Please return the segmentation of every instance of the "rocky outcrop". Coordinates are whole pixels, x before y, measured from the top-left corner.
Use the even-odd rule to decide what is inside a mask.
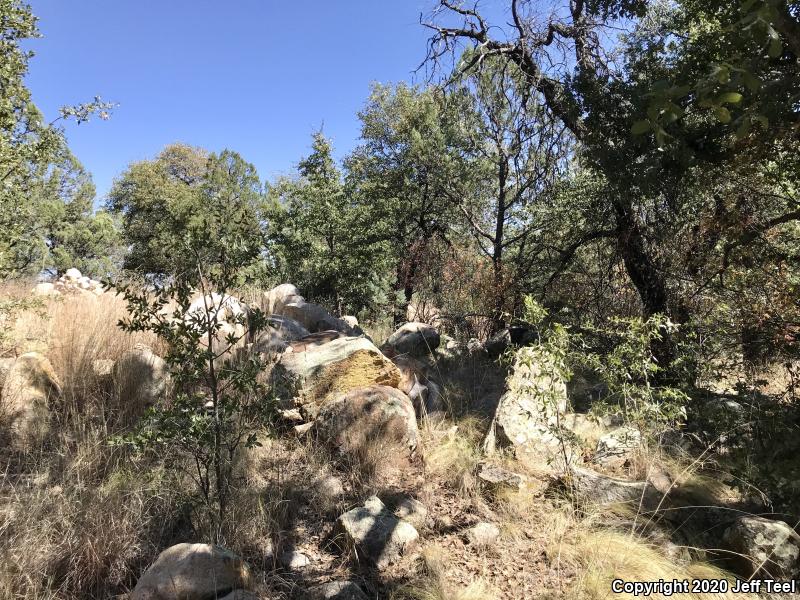
[[[428,416],[444,412],[444,406],[440,385],[431,378],[428,367],[420,361],[408,355],[398,355],[392,358],[392,362],[396,365],[401,376],[398,388],[410,397],[418,417]]]
[[[740,575],[747,578],[754,577],[767,577],[782,580],[791,580],[800,576],[800,535],[786,523],[755,516],[741,516],[725,530],[722,536],[723,547],[730,553],[728,561],[732,568]]]
[[[321,343],[304,343],[305,338],[292,344],[293,351],[282,354],[272,376],[276,387],[285,404],[284,408],[301,407],[307,419],[315,417],[320,408],[331,397],[370,385],[384,385],[396,388],[401,380],[399,370],[366,338],[344,337]]]
[[[517,350],[511,373],[506,383],[507,390],[500,399],[484,445],[485,452],[492,454],[497,448],[512,447],[518,459],[549,463],[557,456],[560,445],[558,429],[560,419],[566,412],[568,404],[566,384],[558,374],[551,356],[539,347],[527,347]]]
[[[224,597],[229,594],[250,589],[250,574],[247,566],[237,555],[217,545],[181,543],[171,547],[163,551],[152,565],[143,573],[130,596],[130,600],[203,600]]]
[[[320,305],[308,302],[302,297],[296,287],[291,284],[282,284],[262,294],[261,301],[261,308],[266,314],[286,316],[298,322],[311,333],[322,331],[333,330],[344,333],[349,336],[357,336],[363,333],[358,326],[352,326],[347,321],[333,316]]]
[[[436,329],[428,324],[417,322],[411,322],[403,325],[390,336],[386,343],[386,347],[391,350],[393,354],[406,354],[414,356],[425,356],[434,352],[440,343],[440,336]]]
[[[357,454],[377,445],[387,449],[394,448],[402,454],[411,457],[415,452],[419,444],[419,434],[414,410],[408,397],[396,388],[378,385],[355,389],[332,398],[322,406],[315,422],[315,429],[320,439],[344,454]]]
[[[167,388],[169,377],[168,367],[163,359],[155,354],[151,349],[143,345],[138,345],[123,354],[113,367],[113,380],[116,396],[121,406],[139,411],[156,403],[163,395]]]
[[[59,397],[61,393],[60,383],[49,361],[41,354],[33,352],[19,356],[13,363],[5,376],[0,397],[0,408],[5,422],[9,425],[14,443],[24,446],[41,442],[50,430],[50,406],[53,400]]]
[[[105,289],[102,283],[89,277],[82,275],[78,269],[74,268],[69,268],[60,278],[53,282],[41,282],[35,285],[31,292],[35,295],[42,296],[58,296],[64,294],[75,294],[84,293],[98,296],[104,293]]]
[[[344,513],[336,522],[334,530],[334,540],[346,550],[354,550],[356,560],[368,562],[379,569],[383,569],[396,561],[415,546],[419,537],[417,530],[409,523],[399,518],[387,509],[379,498],[373,496],[366,501],[364,505]]]

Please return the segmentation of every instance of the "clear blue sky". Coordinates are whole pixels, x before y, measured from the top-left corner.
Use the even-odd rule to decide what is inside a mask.
[[[300,158],[308,153],[311,134],[323,125],[340,158],[357,143],[359,124],[356,115],[368,95],[370,82],[413,81],[413,71],[425,57],[427,32],[418,22],[420,12],[428,13],[435,2],[429,0],[30,0],[44,37],[28,45],[37,53],[31,62],[28,80],[35,101],[49,118],[56,117],[58,106],[90,100],[95,94],[120,104],[110,121],[96,120],[66,129],[71,149],[93,175],[101,200],[114,179],[130,162],[151,157],[166,145],[177,140],[215,150],[231,148],[256,165],[263,180],[291,172]]]

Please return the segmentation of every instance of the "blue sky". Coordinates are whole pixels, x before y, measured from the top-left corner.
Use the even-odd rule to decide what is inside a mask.
[[[420,12],[430,12],[434,0],[30,0],[44,37],[28,44],[37,53],[31,62],[28,80],[35,102],[52,119],[60,105],[84,102],[97,95],[120,104],[110,121],[95,121],[66,129],[71,149],[93,175],[100,200],[129,162],[152,157],[169,142],[181,141],[213,150],[232,148],[256,165],[263,180],[291,172],[300,158],[308,153],[311,134],[323,125],[340,158],[356,144],[360,129],[356,113],[364,104],[371,82],[414,81],[413,71],[424,58],[428,33],[418,22]]]

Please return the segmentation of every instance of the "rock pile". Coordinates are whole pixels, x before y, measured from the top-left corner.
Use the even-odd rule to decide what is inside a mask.
[[[35,295],[43,296],[69,294],[78,294],[83,293],[88,294],[101,295],[107,290],[101,282],[84,275],[76,268],[69,268],[63,275],[53,282],[42,282],[37,284],[32,291]]]

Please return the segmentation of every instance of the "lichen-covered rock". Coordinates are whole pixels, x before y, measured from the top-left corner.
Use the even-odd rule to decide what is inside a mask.
[[[506,488],[517,490],[521,490],[524,486],[527,479],[524,475],[519,474],[490,463],[481,463],[478,474],[478,478],[489,488],[495,490]]]
[[[558,456],[557,452],[562,447],[558,432],[559,418],[565,414],[568,404],[566,385],[558,373],[553,357],[537,346],[517,349],[511,373],[506,383],[507,390],[500,399],[484,445],[485,452],[492,453],[499,447],[511,447],[519,459],[539,461],[548,463]]]
[[[370,385],[384,385],[396,388],[400,381],[400,371],[366,338],[345,337],[318,344],[306,343],[302,340],[292,343],[292,352],[283,353],[272,374],[273,380],[286,407],[299,406],[313,419],[321,406],[333,396]]]
[[[315,430],[320,439],[344,454],[356,454],[371,447],[396,448],[402,455],[411,457],[417,449],[419,442],[419,433],[413,407],[408,397],[399,390],[388,386],[374,385],[352,390],[332,398],[322,406],[315,422]]]
[[[722,538],[724,548],[730,552],[729,561],[732,567],[743,577],[764,576],[782,580],[791,580],[800,576],[800,535],[786,523],[755,516],[741,516],[724,531]]]
[[[563,474],[562,479],[566,488],[577,498],[584,502],[599,505],[628,505],[635,510],[653,510],[662,505],[663,496],[650,481],[631,481],[608,476],[589,469],[573,467]]]
[[[641,446],[642,442],[641,434],[639,430],[630,426],[622,426],[600,437],[597,444],[594,460],[598,463],[609,466],[621,465],[631,458],[635,450]]]
[[[163,551],[152,565],[143,573],[130,596],[130,600],[205,600],[224,596],[236,590],[247,590],[250,586],[250,575],[248,567],[238,556],[226,549],[215,545],[182,543],[173,546]]]
[[[60,383],[49,361],[39,353],[31,352],[19,356],[12,364],[5,377],[0,395],[0,411],[9,425],[14,443],[24,446],[41,442],[50,430],[50,403],[61,394]]]
[[[334,539],[346,549],[354,549],[357,560],[365,560],[379,569],[383,569],[396,561],[414,547],[419,537],[417,530],[409,523],[392,514],[377,497],[373,496],[361,506],[345,513],[337,519],[334,530]]]
[[[409,354],[415,356],[424,356],[429,354],[436,350],[440,343],[441,339],[439,334],[435,328],[427,324],[418,322],[411,322],[403,325],[388,338],[386,346],[392,349],[395,353],[402,354]]]

